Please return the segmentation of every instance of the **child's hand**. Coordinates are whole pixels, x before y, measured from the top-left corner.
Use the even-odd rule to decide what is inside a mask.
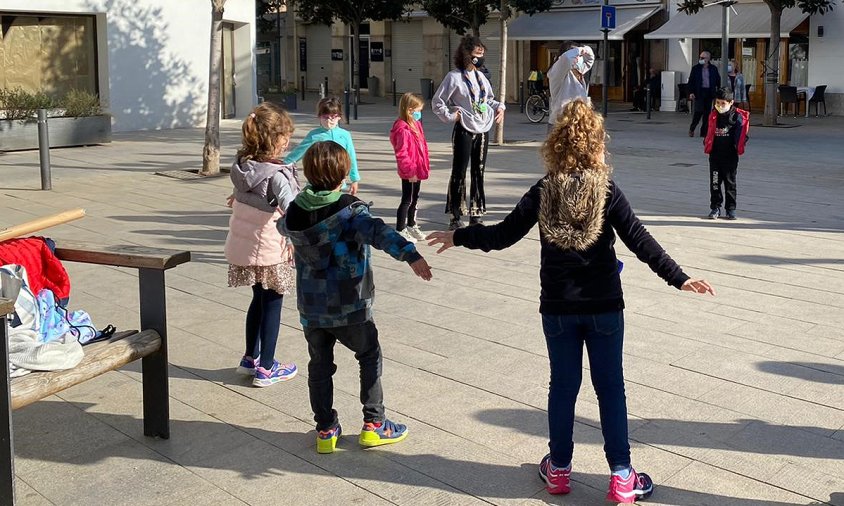
[[[455,120],[454,118],[455,123],[460,122],[461,116],[461,111],[458,109],[457,108],[455,115]]]
[[[358,192],[358,186],[359,186],[358,182],[352,182],[349,186],[349,194],[353,196],[355,196]]]
[[[505,110],[501,108],[500,108],[496,110],[495,119],[495,123],[499,124],[503,121],[505,112]]]
[[[230,208],[233,206],[234,196],[234,194],[232,194],[226,198],[226,203],[225,205]]]
[[[714,296],[715,292],[714,288],[705,280],[702,279],[698,280],[693,279],[689,279],[682,285],[681,290],[685,291],[689,291],[697,293],[702,294],[708,293]]]
[[[432,280],[432,274],[431,269],[424,258],[420,258],[420,259],[410,264],[410,268],[411,267],[415,275],[427,281]]]
[[[454,246],[453,238],[454,234],[454,231],[439,231],[430,233],[425,239],[429,241],[427,245],[434,246],[441,243],[440,247],[436,253],[438,254]]]

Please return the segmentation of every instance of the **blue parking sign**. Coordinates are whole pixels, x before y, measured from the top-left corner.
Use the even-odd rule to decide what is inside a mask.
[[[601,10],[601,29],[616,29],[616,7],[612,6],[604,5]]]

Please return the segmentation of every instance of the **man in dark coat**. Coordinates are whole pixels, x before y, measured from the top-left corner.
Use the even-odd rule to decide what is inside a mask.
[[[708,124],[706,119],[712,108],[715,92],[720,86],[720,75],[717,68],[710,64],[711,54],[707,51],[701,51],[699,63],[692,67],[688,81],[689,99],[694,101],[694,113],[688,136],[693,137],[697,125],[702,117],[700,136],[705,137],[707,132]]]

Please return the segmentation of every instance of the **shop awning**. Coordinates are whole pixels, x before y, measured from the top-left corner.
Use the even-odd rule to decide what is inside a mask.
[[[644,39],[663,39],[694,38],[698,39],[721,38],[721,32],[723,7],[719,5],[704,8],[696,14],[673,13],[671,18],[658,29],[645,35]],[[770,34],[770,11],[766,3],[734,3],[735,12],[730,11],[729,38],[768,38]],[[783,10],[781,21],[781,37],[788,37],[790,32],[803,22],[809,14],[804,13],[798,8],[788,8]]]
[[[514,20],[508,27],[508,37],[512,40],[565,40],[584,41],[599,40],[603,38],[603,34],[600,30],[600,9],[568,9],[539,13],[532,16],[523,15]],[[610,31],[608,38],[612,40],[622,40],[625,34],[663,8],[659,6],[643,7],[617,8],[616,29]]]

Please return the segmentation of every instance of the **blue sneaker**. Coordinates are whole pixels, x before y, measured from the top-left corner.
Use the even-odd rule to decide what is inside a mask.
[[[253,359],[252,357],[244,355],[241,360],[239,366],[235,369],[238,374],[249,376],[254,376],[257,367],[259,362],[258,359]]]
[[[329,454],[334,452],[338,440],[342,433],[341,425],[338,423],[327,431],[318,431],[317,436],[317,453],[322,454]]]
[[[268,370],[258,366],[256,368],[255,377],[253,380],[253,386],[260,387],[264,387],[269,386],[278,382],[286,381],[291,379],[297,375],[298,370],[296,365],[292,363],[286,364],[281,364],[274,360],[272,368]]]
[[[366,447],[372,447],[395,443],[402,441],[407,437],[408,430],[405,425],[395,423],[389,420],[385,420],[382,422],[365,422],[360,434],[359,441],[360,445]]]

